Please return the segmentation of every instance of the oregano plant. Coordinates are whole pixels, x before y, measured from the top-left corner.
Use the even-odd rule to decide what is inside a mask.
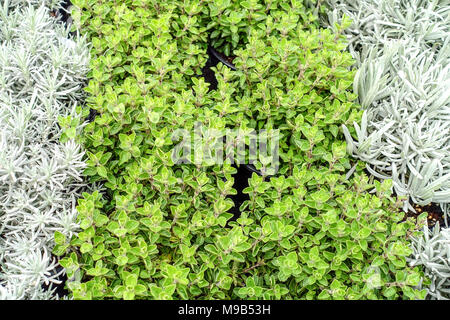
[[[410,220],[402,223],[401,202],[391,197],[390,183],[370,182],[362,172],[362,166],[351,162],[340,126],[358,120],[361,114],[350,89],[354,75],[351,56],[345,52],[346,44],[341,34],[319,28],[314,12],[299,1],[171,1],[165,2],[146,0],[124,1],[117,5],[112,1],[76,0],[73,13],[74,23],[87,33],[92,43],[91,79],[87,87],[89,107],[97,111],[96,119],[84,128],[81,138],[87,150],[88,161],[85,173],[93,182],[104,183],[105,192],[85,193],[78,203],[78,219],[82,232],[71,238],[57,232],[55,251],[69,275],[68,287],[74,299],[420,299],[425,293],[414,288],[422,278],[421,268],[406,265],[406,258],[411,252],[407,245],[407,236],[419,227]],[[209,133],[229,130],[231,137],[220,150],[233,149],[242,138],[247,147],[251,142],[241,132],[278,130],[279,158],[271,162],[271,153],[256,158],[255,166],[260,175],[254,173],[243,192],[250,196],[240,207],[240,214],[234,217],[229,211],[235,205],[229,197],[237,192],[233,186],[239,162],[233,164],[228,158],[221,164],[211,160]],[[218,89],[212,90],[201,74],[209,44],[233,58],[236,71],[220,64],[214,70]],[[174,150],[190,136],[195,142],[182,145],[191,151],[181,164],[173,158]],[[199,135],[209,141],[195,148]],[[238,156],[242,150],[230,153]]]

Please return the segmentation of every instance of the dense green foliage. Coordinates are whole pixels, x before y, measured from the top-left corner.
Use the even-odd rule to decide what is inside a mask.
[[[360,113],[350,90],[354,73],[348,70],[352,61],[341,36],[318,28],[314,16],[298,1],[221,1],[123,1],[120,6],[112,1],[77,0],[74,18],[89,35],[93,44],[92,77],[88,87],[90,107],[100,112],[94,122],[86,126],[82,137],[89,154],[87,174],[95,181],[105,181],[106,193],[85,194],[78,207],[81,232],[73,240],[57,234],[56,254],[67,255],[61,261],[71,278],[69,287],[75,299],[231,299],[307,299],[418,298],[425,294],[412,289],[422,278],[419,269],[406,267],[405,258],[411,253],[405,237],[417,228],[411,221],[401,223],[400,203],[391,198],[389,182],[372,186],[356,164],[354,177],[349,180],[345,174],[352,168],[339,126],[358,120]],[[270,179],[253,174],[246,189],[251,199],[242,204],[240,217],[234,222],[227,211],[234,205],[228,196],[236,192],[233,187],[235,168],[229,164],[174,164],[170,154],[177,143],[170,136],[179,128],[193,130],[196,120],[206,128],[277,129],[281,131],[279,171]],[[207,31],[212,29],[216,47],[232,55],[238,71],[232,71],[221,65],[217,66],[218,89],[210,91],[200,72],[206,60]],[[374,187],[378,190],[373,196],[365,191]],[[264,171],[265,158],[256,166]]]

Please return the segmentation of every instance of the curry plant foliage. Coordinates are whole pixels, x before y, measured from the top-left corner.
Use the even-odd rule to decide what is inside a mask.
[[[11,8],[25,7],[28,6],[38,7],[42,5],[43,5],[48,8],[48,9],[53,10],[61,8],[62,1],[60,0],[2,0],[2,4],[7,6]]]
[[[439,224],[431,231],[427,228],[424,229],[422,236],[412,238],[413,255],[408,260],[409,264],[413,266],[423,266],[426,275],[431,281],[429,285],[420,284],[421,287],[427,289],[427,298],[431,299],[444,300],[450,299],[450,228],[441,229]]]
[[[74,119],[75,130],[82,131],[79,116],[80,109],[75,106],[85,94],[82,90],[88,68],[89,50],[84,38],[68,38],[68,31],[51,16],[48,8],[35,1],[29,5],[24,1],[2,1],[0,11],[0,186],[0,299],[51,299],[53,293],[50,284],[58,282],[58,276],[62,273],[55,258],[50,254],[53,248],[55,230],[70,238],[77,230],[75,205],[84,184],[81,177],[85,166],[82,147],[72,139],[67,138],[64,142],[60,142],[61,130],[58,124],[59,119]]]
[[[119,6],[112,1],[76,0],[73,22],[88,34],[92,43],[91,80],[87,88],[89,106],[99,112],[94,121],[86,126],[81,137],[87,149],[88,166],[85,172],[93,181],[104,182],[106,193],[84,193],[77,206],[79,223],[82,231],[72,238],[60,233],[55,233],[55,254],[63,256],[61,262],[69,276],[68,286],[74,299],[404,299],[423,298],[425,292],[414,289],[423,277],[419,267],[408,267],[405,258],[411,254],[406,238],[418,228],[411,220],[402,223],[401,202],[391,198],[389,181],[372,184],[362,172],[362,164],[351,163],[340,126],[358,121],[361,115],[351,88],[354,72],[349,69],[353,62],[342,36],[319,28],[317,18],[299,1],[171,1],[165,2],[146,0],[123,1]],[[194,130],[197,122],[207,129],[280,130],[279,171],[268,173],[268,158],[259,158],[256,165],[263,175],[254,173],[244,191],[251,198],[240,206],[240,216],[233,218],[231,212],[235,167],[228,163],[175,164],[171,153],[180,140],[171,138],[176,129]],[[211,91],[201,75],[201,68],[205,63],[208,40],[212,41],[218,50],[229,51],[235,58],[236,72],[220,64],[214,69],[219,86]],[[213,27],[217,31],[208,38],[204,33]],[[346,173],[353,168],[353,178]]]
[[[351,19],[352,23],[345,33],[350,43],[349,48],[356,61],[359,69],[354,84],[355,93],[359,94],[359,101],[365,110],[364,118],[360,125],[356,124],[358,134],[355,141],[348,133],[349,152],[368,163],[368,168],[374,176],[384,179],[388,178],[393,179],[396,194],[405,195],[417,204],[441,203],[444,209],[450,198],[450,142],[449,138],[450,72],[449,64],[450,42],[450,4],[447,0],[425,1],[419,0],[409,1],[397,0],[393,1],[379,0],[352,1],[342,0],[327,0],[331,9],[328,13],[326,21],[332,28],[335,23]],[[415,210],[406,203],[405,209]]]

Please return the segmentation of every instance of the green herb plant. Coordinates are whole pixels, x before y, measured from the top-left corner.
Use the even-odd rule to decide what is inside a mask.
[[[92,44],[91,80],[88,86],[89,106],[100,113],[93,122],[86,126],[82,136],[89,158],[86,172],[93,182],[104,182],[105,192],[86,193],[77,206],[82,232],[70,239],[57,233],[55,253],[64,256],[61,261],[70,279],[68,286],[74,299],[404,299],[422,297],[424,293],[414,289],[422,275],[420,269],[407,266],[404,258],[409,255],[407,236],[418,228],[411,220],[400,224],[399,202],[390,197],[390,183],[370,183],[359,165],[350,163],[340,126],[358,119],[360,113],[350,90],[354,72],[348,69],[352,61],[341,36],[319,28],[313,14],[299,1],[244,1],[240,2],[135,0],[113,5],[113,1],[75,0],[74,23],[89,34]],[[280,130],[279,170],[268,175],[266,159],[259,159],[256,166],[264,175],[253,174],[245,191],[251,198],[240,206],[241,214],[234,222],[229,211],[234,204],[229,197],[237,192],[233,187],[235,167],[230,164],[200,163],[175,164],[171,155],[179,140],[171,138],[177,129],[193,130],[197,122],[208,129]],[[218,82],[217,90],[210,90],[200,73],[206,61],[207,31],[213,26],[218,33],[210,35],[218,49],[235,56],[236,72],[220,64],[214,69]],[[355,172],[349,180],[348,170]],[[366,193],[375,188],[376,194]]]

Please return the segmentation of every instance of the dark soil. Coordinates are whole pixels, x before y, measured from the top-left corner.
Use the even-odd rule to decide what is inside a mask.
[[[420,206],[416,204],[411,203],[414,208],[417,212],[412,212],[411,210],[407,212],[404,219],[411,217],[417,219],[417,217],[421,214],[425,212],[427,213],[427,218],[428,226],[431,230],[435,226],[438,221],[440,226],[441,227],[445,227],[445,217],[444,212],[443,212],[438,204],[432,203],[429,204],[424,206]]]
[[[429,229],[433,229],[437,222],[439,222],[440,227],[445,227],[445,215],[441,208],[439,204],[433,203],[423,206],[421,206],[410,201],[410,203],[417,212],[410,210],[405,214],[403,221],[410,217],[414,217],[417,221],[418,216],[424,212],[427,212],[427,221]],[[364,167],[364,172],[368,177],[372,177],[377,180],[381,182],[380,180],[373,177],[369,171]],[[395,198],[397,195],[394,189],[393,194]]]

